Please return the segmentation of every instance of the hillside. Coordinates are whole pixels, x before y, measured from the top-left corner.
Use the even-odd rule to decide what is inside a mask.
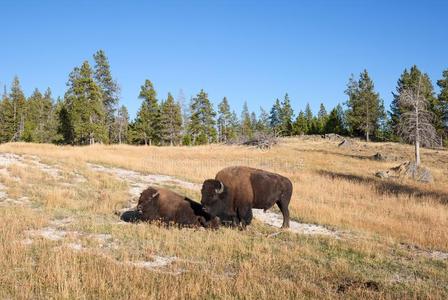
[[[356,141],[349,147],[338,147],[338,141],[285,138],[271,150],[263,151],[246,147],[217,145],[186,147],[107,146],[101,145],[78,147],[17,143],[0,145],[0,269],[0,298],[148,298],[152,299],[217,298],[333,298],[337,297],[372,298],[448,298],[448,151],[422,149],[422,163],[431,170],[435,182],[427,184],[407,180],[379,179],[374,176],[375,172],[391,168],[413,157],[412,146],[390,143],[367,143]],[[196,200],[200,200],[199,189],[203,180],[214,177],[217,171],[229,165],[246,165],[277,172],[290,178],[295,186],[290,206],[294,226],[288,231],[275,228],[277,212],[274,208],[266,214],[256,211],[254,223],[245,230],[222,228],[217,231],[169,228],[145,224],[128,224],[121,222],[115,213],[134,204],[141,190],[150,184],[171,188]],[[371,158],[378,152],[388,159],[380,161]]]

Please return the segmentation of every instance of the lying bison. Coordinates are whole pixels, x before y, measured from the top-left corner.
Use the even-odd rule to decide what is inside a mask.
[[[128,222],[145,221],[149,222],[154,221],[159,221],[166,224],[173,223],[182,226],[192,227],[201,226],[208,228],[217,228],[219,225],[219,218],[213,217],[204,211],[202,205],[172,191],[162,188],[149,187],[141,193],[136,210],[126,212],[121,215],[121,220]]]
[[[282,228],[289,228],[289,211],[288,207],[292,193],[292,184],[289,179],[280,175],[262,170],[247,167],[237,166],[226,168],[218,172],[214,179],[209,179],[204,181],[201,192],[202,196],[201,202],[206,212],[213,216],[217,216],[224,222],[230,222],[234,227],[241,223],[243,227],[251,223],[252,217],[252,208],[257,208],[266,210],[277,204],[283,215],[283,221]]]

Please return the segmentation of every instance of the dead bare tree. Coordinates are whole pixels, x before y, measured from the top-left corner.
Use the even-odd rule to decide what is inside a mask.
[[[420,164],[420,145],[425,146],[432,146],[438,144],[437,134],[432,122],[434,117],[433,113],[428,110],[428,101],[421,90],[421,75],[419,81],[417,90],[410,88],[405,89],[401,94],[399,98],[399,105],[403,112],[402,112],[399,120],[398,129],[399,134],[407,141],[415,145],[415,159],[417,168]]]

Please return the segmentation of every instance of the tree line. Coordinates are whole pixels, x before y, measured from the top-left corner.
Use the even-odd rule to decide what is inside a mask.
[[[143,145],[197,145],[213,143],[227,143],[250,139],[261,133],[284,136],[335,133],[341,135],[362,137],[368,140],[413,142],[409,135],[420,131],[403,130],[403,124],[413,124],[409,116],[416,107],[401,99],[412,91],[425,102],[425,119],[434,130],[436,139],[424,139],[424,146],[443,143],[448,138],[448,70],[444,71],[441,79],[436,82],[441,91],[436,95],[431,79],[415,66],[404,70],[397,82],[397,86],[388,112],[367,71],[362,71],[356,78],[353,74],[349,79],[345,92],[347,98],[343,105],[339,104],[328,112],[323,102],[315,115],[309,104],[295,115],[288,93],[280,99],[275,100],[271,109],[267,111],[261,108],[258,114],[249,110],[245,101],[240,117],[230,106],[226,96],[218,105],[216,111],[206,92],[202,90],[187,103],[182,92],[175,100],[171,93],[160,99],[151,81],[146,79],[140,88],[139,97],[141,104],[134,120],[130,120],[127,108],[119,104],[120,96],[119,86],[112,76],[108,59],[104,51],[100,50],[93,55],[93,68],[87,60],[73,69],[68,76],[67,89],[63,97],[54,100],[50,88],[43,93],[36,88],[29,97],[25,96],[18,77],[14,77],[9,90],[5,87],[0,103],[0,143],[17,141],[79,145],[121,143]]]

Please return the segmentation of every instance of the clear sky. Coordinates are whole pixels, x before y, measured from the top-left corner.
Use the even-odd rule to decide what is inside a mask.
[[[343,103],[346,99],[344,92],[347,81],[351,73],[359,74],[366,67],[375,83],[376,88],[388,107],[398,78],[404,69],[414,64],[429,74],[434,83],[448,67],[448,1],[377,1],[369,0],[347,1],[273,1],[228,0],[180,1],[38,1],[0,0],[0,85],[9,85],[14,75],[18,75],[27,96],[36,88],[43,89],[51,86],[55,97],[64,95],[69,72],[86,59],[92,61],[92,54],[99,49],[104,49],[110,61],[113,75],[121,87],[121,103],[126,105],[133,117],[140,104],[139,89],[146,78],[152,80],[161,100],[170,92],[176,97],[182,88],[187,99],[204,89],[215,105],[226,95],[231,106],[239,112],[244,101],[248,101],[249,109],[258,111],[260,105],[269,110],[275,98],[282,98],[288,91],[296,114],[309,101],[315,113],[322,101],[328,110],[339,102]]]

